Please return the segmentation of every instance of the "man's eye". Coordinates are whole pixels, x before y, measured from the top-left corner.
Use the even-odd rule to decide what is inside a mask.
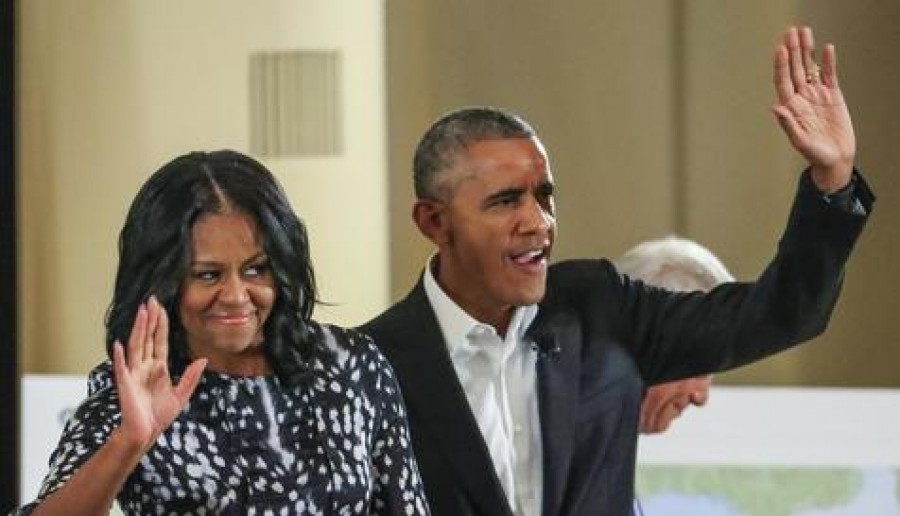
[[[515,205],[518,199],[518,196],[505,196],[496,198],[492,204],[496,206],[506,207]]]
[[[553,185],[548,185],[539,189],[537,193],[538,198],[547,201],[552,201],[555,193]]]

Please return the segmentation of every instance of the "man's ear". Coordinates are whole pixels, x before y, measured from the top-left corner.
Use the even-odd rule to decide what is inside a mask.
[[[448,239],[448,225],[446,219],[446,205],[439,201],[428,199],[419,199],[414,203],[412,215],[414,221],[420,232],[437,246],[440,247],[446,243]]]

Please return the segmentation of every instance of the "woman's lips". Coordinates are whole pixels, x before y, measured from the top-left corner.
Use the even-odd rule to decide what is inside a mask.
[[[234,326],[244,325],[248,323],[253,313],[239,313],[237,314],[214,314],[210,316],[211,320],[220,324]]]

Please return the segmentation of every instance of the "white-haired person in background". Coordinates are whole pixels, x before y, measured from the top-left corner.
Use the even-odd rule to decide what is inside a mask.
[[[709,249],[693,241],[673,236],[644,242],[625,253],[615,264],[620,272],[651,285],[675,291],[709,291],[719,284],[735,280],[722,263]],[[659,433],[665,431],[676,418],[690,405],[703,406],[708,398],[711,376],[706,375],[669,382],[649,387],[643,399],[640,417],[640,432],[645,433]]]

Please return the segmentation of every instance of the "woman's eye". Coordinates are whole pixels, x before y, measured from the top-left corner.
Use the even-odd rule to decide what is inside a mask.
[[[244,274],[249,277],[259,277],[265,274],[269,271],[269,265],[265,263],[259,264],[252,265],[246,268]]]
[[[197,279],[201,281],[208,282],[215,281],[218,277],[218,271],[195,271],[193,276]]]

